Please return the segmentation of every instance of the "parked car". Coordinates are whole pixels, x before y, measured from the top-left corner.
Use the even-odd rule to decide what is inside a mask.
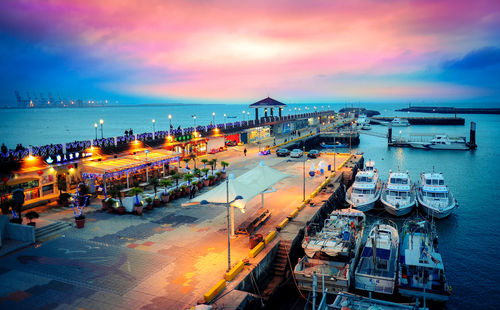
[[[287,149],[280,149],[276,151],[276,155],[279,157],[285,157],[290,155],[290,151]]]
[[[310,158],[316,158],[320,156],[320,152],[317,150],[314,149],[309,151],[307,156]]]
[[[230,141],[226,141],[225,144],[227,146],[236,146],[237,144],[236,140],[232,140]]]
[[[299,158],[303,156],[303,151],[299,149],[293,149],[290,154],[290,157],[297,158]]]

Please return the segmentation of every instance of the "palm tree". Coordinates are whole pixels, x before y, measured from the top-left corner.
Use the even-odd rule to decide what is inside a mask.
[[[222,172],[225,172],[226,167],[229,166],[229,163],[224,161],[221,161],[221,164],[223,168]]]
[[[208,163],[208,159],[205,158],[200,161],[204,164],[203,168],[206,168],[206,164]]]
[[[176,182],[176,186],[178,186],[178,182],[181,177],[181,175],[177,173],[176,172],[173,176],[172,174],[172,180],[173,178]]]
[[[209,163],[211,165],[212,175],[214,174],[214,169],[216,168],[217,164],[217,158],[213,158]]]
[[[191,159],[189,158],[185,158],[181,159],[186,163],[186,169],[190,169],[189,168],[188,164]]]
[[[139,200],[138,195],[143,192],[143,189],[142,189],[138,187],[134,187],[130,189],[129,194],[131,195],[135,195],[136,201],[135,200],[135,205],[140,205],[140,201]]]
[[[164,192],[166,196],[166,190],[167,188],[172,186],[172,184],[171,180],[166,179],[162,179],[160,182],[161,186],[165,187]]]
[[[184,180],[188,182],[188,185],[191,185],[191,180],[195,177],[191,174],[184,174]]]
[[[197,155],[195,153],[191,153],[189,156],[189,157],[194,163],[194,167],[196,170],[196,161]]]
[[[153,186],[154,190],[154,197],[157,198],[157,188],[159,184],[159,179],[154,177],[154,178],[149,179],[149,184]]]

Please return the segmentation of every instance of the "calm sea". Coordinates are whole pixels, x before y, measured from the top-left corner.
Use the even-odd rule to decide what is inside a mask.
[[[500,115],[463,115],[466,119],[466,126],[415,126],[394,130],[394,135],[406,136],[412,133],[444,133],[455,136],[468,136],[470,120],[477,122],[477,139],[478,149],[474,151],[431,151],[400,148],[388,148],[385,139],[362,134],[360,144],[355,152],[364,152],[365,159],[374,159],[383,179],[387,178],[389,169],[409,170],[412,180],[416,181],[422,171],[434,171],[443,173],[460,206],[452,216],[437,223],[440,246],[449,280],[453,288],[452,297],[446,305],[447,309],[497,309],[500,304],[500,231],[499,227],[500,209],[500,177],[496,175],[495,161],[500,158],[499,138],[500,134]],[[68,109],[0,110],[0,141],[10,146],[20,143],[27,146],[95,138],[94,122],[104,119],[104,136],[122,135],[125,129],[132,128],[138,133],[152,130],[152,119],[156,119],[156,129],[168,129],[168,114],[172,115],[173,126],[191,126],[193,122],[192,114],[197,116],[197,125],[205,125],[212,121],[212,112],[216,113],[215,122],[223,122],[223,113],[230,117],[227,121],[243,120],[243,110],[248,111],[248,105],[190,105],[186,106],[147,106]],[[380,111],[382,115],[408,116],[407,113],[394,112],[395,108],[404,107],[404,104],[372,104],[365,107]],[[374,125],[371,131],[385,133],[388,128]],[[345,104],[330,104],[331,108],[338,110]],[[433,116],[429,114],[413,113],[409,116]],[[307,105],[311,110],[315,105]],[[472,106],[463,103],[463,107]],[[300,105],[302,111],[306,105]]]

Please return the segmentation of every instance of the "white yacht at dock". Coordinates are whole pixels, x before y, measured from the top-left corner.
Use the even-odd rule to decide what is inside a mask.
[[[361,211],[366,212],[372,209],[377,201],[380,197],[382,189],[382,184],[378,177],[378,170],[374,167],[375,165],[374,161],[367,161],[364,170],[358,172],[355,178],[353,185],[346,191],[346,201],[354,208]]]
[[[410,146],[414,148],[428,149],[435,150],[469,150],[469,146],[467,145],[465,137],[450,137],[444,134],[440,134],[434,136],[431,140],[427,141],[409,141]]]
[[[380,199],[386,211],[391,214],[397,216],[402,216],[411,212],[416,203],[415,195],[413,186],[412,186],[408,172],[391,172],[390,170],[388,180],[383,189]]]
[[[396,282],[398,253],[399,247],[399,237],[396,224],[388,220],[381,220],[373,224],[361,254],[360,259],[355,274],[355,289],[386,294],[393,294]]]
[[[395,117],[391,122],[391,126],[394,127],[406,127],[410,126],[410,124],[408,120],[403,118],[399,118]]]
[[[446,185],[442,173],[422,173],[417,186],[417,197],[418,205],[422,207],[423,211],[430,216],[440,219],[449,216],[457,206],[457,203],[454,197]]]

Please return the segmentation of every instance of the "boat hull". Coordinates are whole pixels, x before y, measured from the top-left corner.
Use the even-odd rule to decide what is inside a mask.
[[[398,217],[406,215],[410,213],[413,209],[415,205],[415,200],[412,200],[409,204],[402,207],[400,206],[397,207],[391,203],[383,199],[381,199],[382,204],[384,205],[384,209],[390,214]]]
[[[411,288],[405,288],[399,287],[398,291],[402,296],[409,297],[416,297],[423,300],[424,296],[426,300],[430,300],[438,302],[445,302],[449,299],[449,295],[445,294],[435,293],[427,291],[424,293],[422,289],[418,288],[413,289]]]
[[[349,189],[345,197],[346,202],[348,203],[354,208],[360,211],[365,212],[372,210],[374,207],[376,202],[379,200],[381,192],[380,185],[378,185],[379,189],[377,191],[370,200],[369,200],[365,202],[355,202],[351,200],[352,196],[352,187]]]
[[[426,147],[433,150],[469,150],[469,146],[468,148],[465,144],[457,143],[454,143],[450,144],[431,144]]]
[[[441,219],[448,217],[454,210],[456,206],[456,202],[446,208],[441,210],[432,207],[428,205],[424,202],[419,199],[418,200],[419,205],[424,212],[430,217]]]
[[[367,291],[385,294],[394,294],[395,278],[388,278],[375,276],[356,273],[355,278],[355,288],[359,290]]]

